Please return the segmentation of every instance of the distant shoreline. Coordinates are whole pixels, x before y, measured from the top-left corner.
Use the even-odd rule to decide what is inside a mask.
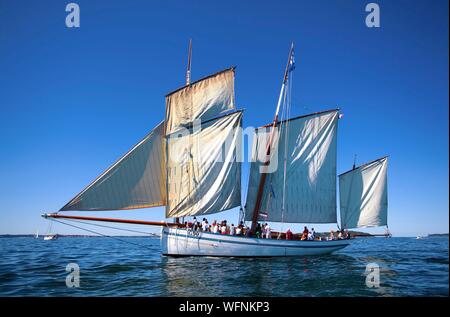
[[[141,238],[145,237],[156,238],[160,238],[160,234],[150,233],[146,235],[104,235],[106,236],[99,235],[86,235],[64,234],[57,234],[58,237],[71,238],[101,238],[116,237],[121,238],[119,237],[126,238]],[[34,238],[36,234],[0,234],[0,238],[14,238],[27,237]],[[374,237],[374,235],[368,233],[355,231],[350,231],[350,235],[351,234],[355,236],[366,237]],[[435,233],[433,234],[429,234],[423,237],[448,237],[450,233]],[[317,235],[324,236],[329,235],[326,233],[316,233]],[[39,238],[45,236],[45,234],[39,235]],[[403,238],[409,238],[414,236],[406,236]],[[400,238],[402,236],[397,236]]]
[[[449,235],[449,233],[440,233],[436,234],[429,234],[428,237],[448,237]]]
[[[108,235],[104,236],[100,235],[75,235],[57,234],[58,238],[64,237],[65,238],[101,238],[116,237],[131,238],[154,237],[160,237],[160,235],[151,233],[147,234],[149,235]],[[12,238],[29,237],[34,238],[36,234],[1,234],[0,238]],[[39,235],[39,237],[46,236],[44,235]]]

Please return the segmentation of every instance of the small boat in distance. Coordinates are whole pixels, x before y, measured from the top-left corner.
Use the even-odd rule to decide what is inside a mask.
[[[36,239],[40,238],[39,237],[39,234],[37,230],[36,233],[34,237]]]
[[[234,91],[235,67],[229,68],[191,83],[190,78],[191,44],[189,49],[186,85],[166,95],[166,114],[164,119],[141,141],[57,212],[42,214],[44,218],[124,223],[161,226],[161,247],[163,256],[216,256],[239,257],[298,256],[330,253],[348,246],[353,240],[341,238],[345,229],[387,226],[387,157],[380,158],[339,175],[340,199],[340,227],[337,214],[337,137],[338,121],[342,117],[338,108],[290,118],[291,100],[291,72],[295,69],[293,43],[290,50],[273,121],[254,130],[252,152],[246,202],[241,201],[242,123],[243,110],[236,109]],[[337,224],[341,235],[325,240],[317,239],[313,240],[282,238],[282,232],[262,239],[257,228],[260,222],[292,223],[301,224],[330,223]],[[192,228],[184,221],[184,217],[205,216],[232,209],[239,208],[239,221],[245,232],[238,236],[224,232],[218,233]],[[68,211],[124,210],[165,206],[166,218],[174,220],[163,222],[64,215]]]
[[[52,234],[52,227],[53,223],[51,220],[49,224],[46,232],[47,232],[44,236],[43,240],[46,241],[53,240],[57,238],[57,234]]]
[[[46,235],[45,235],[43,239],[44,241],[53,240],[57,238],[57,234],[48,234]]]

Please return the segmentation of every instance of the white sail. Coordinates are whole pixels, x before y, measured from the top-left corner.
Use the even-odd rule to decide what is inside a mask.
[[[343,174],[339,175],[340,204],[341,226],[343,228],[371,227],[387,225],[387,173],[388,159],[385,157],[354,169]]]
[[[166,134],[170,134],[176,131],[181,127],[188,125],[198,118],[204,121],[211,119],[229,110],[235,109],[234,100],[234,68],[232,68],[207,77],[184,87],[166,96]]]
[[[288,134],[275,132],[272,145],[270,170],[265,183],[260,211],[264,216],[260,215],[259,220],[278,222],[305,223],[331,223],[336,222],[336,145],[338,110],[333,110],[288,120]],[[251,166],[245,218],[249,222],[252,218],[253,212],[257,197],[262,167],[271,127],[257,129],[255,142],[253,144],[253,161]],[[286,173],[284,166],[286,156]]]
[[[119,160],[102,174],[84,190],[63,207],[60,211],[77,210],[89,211],[102,210],[119,210],[162,206],[166,204],[166,175],[165,161],[164,120],[142,140],[129,151]]]
[[[241,165],[236,158],[236,147],[240,146],[241,136],[241,111],[203,123],[200,129],[191,129],[189,134],[181,135],[174,134],[167,138],[167,168],[168,202],[166,210],[166,217],[177,217],[215,213],[238,206],[241,202],[240,181]]]

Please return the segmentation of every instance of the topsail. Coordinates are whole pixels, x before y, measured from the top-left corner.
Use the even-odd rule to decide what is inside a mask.
[[[234,100],[234,67],[220,72],[202,79],[175,91],[166,96],[166,134],[173,133],[182,127],[190,125],[194,120],[199,119],[205,121],[214,118],[227,111],[235,109]]]
[[[280,124],[277,125],[272,145],[269,172],[264,188],[263,198],[260,210],[266,217],[260,216],[260,220],[279,222],[306,223],[332,223],[336,221],[336,145],[338,110],[333,110],[292,119],[287,122],[283,122],[282,126],[289,125],[288,135],[278,131]],[[263,162],[265,161],[265,151],[270,133],[270,127],[256,129],[256,138],[253,144],[253,152],[246,208],[246,220],[252,220],[252,213],[256,200]],[[285,157],[286,159],[286,170],[284,169]]]
[[[339,175],[340,203],[341,224],[342,228],[373,227],[387,225],[387,174],[388,158],[384,157]]]

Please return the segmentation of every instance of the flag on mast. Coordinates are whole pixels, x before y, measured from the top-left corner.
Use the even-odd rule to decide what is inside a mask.
[[[295,65],[294,50],[292,50],[292,53],[290,58],[288,71],[290,72],[291,71],[295,70]]]

